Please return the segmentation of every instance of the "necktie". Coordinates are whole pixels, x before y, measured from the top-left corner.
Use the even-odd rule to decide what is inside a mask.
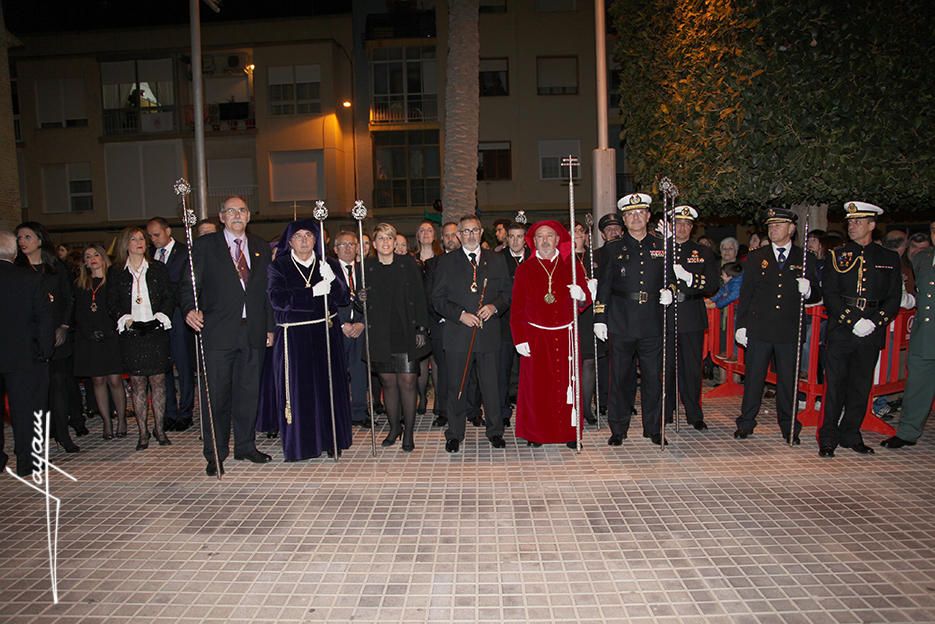
[[[347,280],[350,292],[353,293],[355,292],[353,270],[353,265],[349,264],[345,266],[348,276]]]
[[[779,268],[783,270],[786,259],[786,252],[785,248],[778,248],[778,260]]]
[[[159,250],[159,254],[158,261],[162,263],[166,264],[166,248],[164,247]]]
[[[242,239],[235,239],[236,249],[236,267],[241,280],[245,287],[247,283],[250,275],[250,270],[242,249]]]
[[[469,255],[470,262],[473,267],[477,267],[476,257],[476,253],[471,252]]]

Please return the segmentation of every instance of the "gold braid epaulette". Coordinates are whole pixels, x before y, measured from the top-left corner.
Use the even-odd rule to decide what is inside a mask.
[[[839,268],[837,258],[834,250],[829,250],[832,257],[832,265],[836,272],[843,274],[850,272],[858,263],[863,264],[864,259],[862,255],[856,257],[852,263],[845,269]]]

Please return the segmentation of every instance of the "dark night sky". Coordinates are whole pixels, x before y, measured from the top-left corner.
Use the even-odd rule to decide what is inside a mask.
[[[22,34],[39,32],[92,30],[106,28],[150,26],[172,24],[184,24],[188,22],[188,0],[2,0],[6,26],[9,31]],[[351,0],[222,0],[222,13],[216,14],[202,3],[201,15],[204,23],[295,16],[306,16],[350,12]]]

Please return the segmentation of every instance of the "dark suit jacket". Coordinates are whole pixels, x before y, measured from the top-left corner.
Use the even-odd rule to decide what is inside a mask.
[[[446,351],[467,352],[473,330],[460,322],[460,315],[464,311],[476,314],[485,278],[487,282],[484,304],[493,304],[498,312],[485,322],[483,328],[478,330],[474,346],[475,353],[499,351],[502,334],[501,317],[508,309],[511,297],[511,283],[506,263],[501,253],[480,249],[477,273],[477,294],[470,291],[473,274],[470,262],[463,250],[457,250],[440,257],[435,268],[431,299],[433,308],[447,320],[444,335],[444,347]]]
[[[779,268],[772,245],[767,245],[749,253],[745,262],[737,313],[736,328],[746,328],[748,339],[780,344],[795,344],[798,334],[798,325],[800,296],[797,289],[796,279],[802,276],[803,251],[801,247],[792,244],[783,268]],[[809,251],[806,269],[806,277],[811,282],[811,293],[805,303],[818,302],[822,298],[821,281],[817,272],[817,261]],[[801,336],[804,340],[804,331]]]
[[[508,247],[499,253],[504,257],[510,279],[511,292],[512,294],[512,284],[518,264]],[[510,314],[508,309],[502,317],[501,323],[503,339],[509,343],[511,349],[513,348],[511,331],[510,326]],[[529,259],[531,253],[528,247],[524,247],[522,254],[523,262]]]
[[[0,261],[0,289],[5,299],[0,311],[0,372],[30,371],[38,360],[46,360],[52,356],[55,327],[53,313],[47,294],[42,287],[40,275],[31,269],[17,266],[5,261]]]
[[[205,349],[212,350],[232,349],[236,346],[238,333],[246,329],[251,347],[265,349],[267,332],[272,332],[275,327],[272,310],[267,295],[267,269],[271,262],[271,255],[268,243],[257,236],[247,234],[250,262],[250,276],[245,290],[242,285],[222,230],[196,239],[194,243],[190,263],[194,265],[200,308],[204,314],[205,324],[202,333]],[[190,269],[186,266],[179,285],[179,300],[183,316],[195,308]],[[246,306],[246,327],[241,322],[244,306]]]
[[[188,255],[187,247],[182,243],[176,240],[168,257],[164,265],[168,272],[170,282],[173,288],[173,293],[177,305],[179,300],[178,289],[183,273],[187,271]]]
[[[362,307],[356,299],[356,293],[351,293],[351,299],[347,305],[339,306],[337,310],[338,319],[341,324],[346,323],[363,323],[364,319]],[[360,288],[361,282],[361,274],[359,261],[355,261],[353,265],[355,289]],[[341,271],[336,271],[336,276],[349,288],[346,278],[346,270]],[[343,269],[343,265],[336,257],[335,260]],[[338,274],[343,272],[343,276]]]
[[[152,310],[154,314],[160,312],[171,318],[172,313],[176,306],[175,291],[171,283],[167,269],[162,263],[154,260],[147,260],[148,266],[145,278]],[[107,298],[108,312],[115,322],[122,316],[131,313],[132,305],[134,280],[132,275],[126,267],[114,265],[109,269],[107,279]]]

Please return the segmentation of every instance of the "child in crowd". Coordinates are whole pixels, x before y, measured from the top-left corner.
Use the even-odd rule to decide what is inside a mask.
[[[740,291],[743,277],[743,265],[739,262],[731,262],[724,265],[721,270],[722,285],[715,295],[711,299],[718,309],[722,309],[739,298]]]

